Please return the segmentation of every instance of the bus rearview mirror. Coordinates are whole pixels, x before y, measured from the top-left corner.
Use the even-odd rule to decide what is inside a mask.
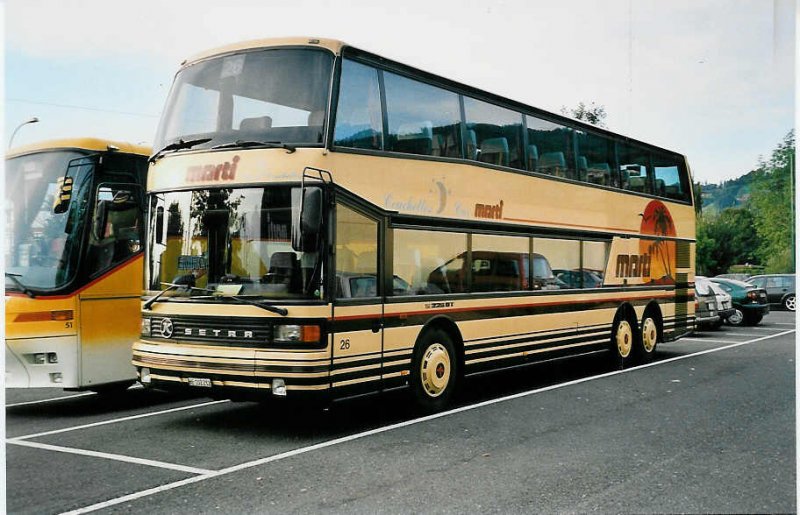
[[[318,187],[306,187],[304,188],[293,188],[291,192],[292,218],[292,248],[297,251],[314,252],[318,251],[319,236],[322,226],[323,191]]]

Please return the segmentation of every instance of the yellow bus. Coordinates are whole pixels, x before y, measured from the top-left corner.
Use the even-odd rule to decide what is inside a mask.
[[[156,138],[148,182],[149,206],[142,335],[134,345],[134,362],[143,384],[165,389],[194,388],[222,398],[312,397],[337,398],[406,387],[421,407],[432,411],[446,406],[463,377],[496,369],[584,354],[611,356],[619,366],[652,359],[658,343],[675,339],[693,329],[694,208],[687,160],[679,154],[436,76],[333,40],[297,39],[249,41],[200,54],[184,63],[175,77]]]
[[[5,275],[6,387],[60,387],[71,390],[117,391],[135,383],[135,369],[130,365],[132,343],[139,334],[141,302],[144,186],[150,148],[94,138],[76,138],[43,142],[11,150],[5,158]]]

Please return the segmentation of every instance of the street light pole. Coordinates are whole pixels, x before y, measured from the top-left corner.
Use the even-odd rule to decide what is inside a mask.
[[[12,143],[15,136],[22,126],[29,124],[38,123],[39,119],[37,117],[33,117],[23,122],[16,127],[12,133],[10,139],[9,138],[8,148],[11,148]]]

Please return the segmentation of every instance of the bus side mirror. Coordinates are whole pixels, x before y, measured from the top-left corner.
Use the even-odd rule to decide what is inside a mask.
[[[319,235],[322,228],[323,192],[320,187],[307,187],[303,188],[293,188],[291,192],[292,218],[292,247],[294,251],[314,252],[318,251]]]
[[[57,179],[57,190],[54,197],[52,210],[54,214],[62,214],[66,212],[69,206],[71,200],[73,184],[73,177],[64,176]]]
[[[156,243],[163,244],[164,242],[164,209],[162,206],[158,206],[156,210],[155,233],[155,239]]]
[[[110,201],[106,200],[99,200],[96,207],[92,227],[92,236],[94,240],[99,241],[105,238],[105,232],[108,220],[108,209]]]

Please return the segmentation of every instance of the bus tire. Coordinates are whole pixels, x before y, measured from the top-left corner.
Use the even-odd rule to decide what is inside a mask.
[[[641,327],[641,336],[638,340],[637,348],[639,361],[643,363],[648,363],[652,361],[655,355],[660,333],[659,321],[657,317],[653,312],[648,310],[643,317]]]
[[[434,412],[439,411],[446,407],[455,392],[459,370],[457,357],[452,339],[447,332],[439,328],[434,328],[424,332],[418,340],[414,349],[410,375],[410,387],[413,400],[416,406],[426,412]]]
[[[614,365],[619,368],[625,368],[634,363],[636,353],[635,349],[638,343],[639,338],[637,324],[634,318],[621,309],[618,312],[614,320],[610,345],[612,353],[612,361]]]

